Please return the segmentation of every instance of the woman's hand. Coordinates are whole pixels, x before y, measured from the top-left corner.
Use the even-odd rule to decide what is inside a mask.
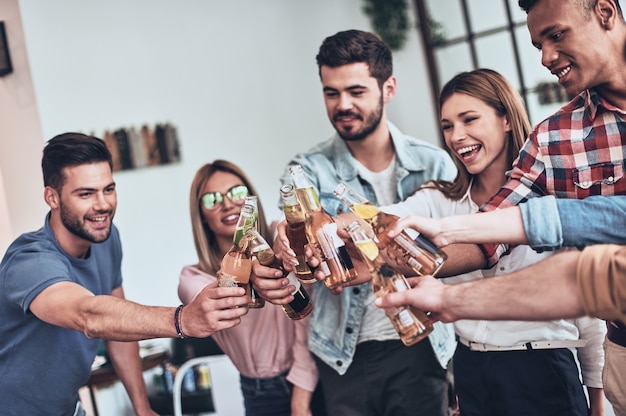
[[[291,294],[296,288],[289,283],[289,279],[283,276],[283,270],[267,267],[262,265],[255,259],[252,264],[252,268],[251,279],[255,290],[260,296],[271,303],[279,305],[287,304],[295,299]]]

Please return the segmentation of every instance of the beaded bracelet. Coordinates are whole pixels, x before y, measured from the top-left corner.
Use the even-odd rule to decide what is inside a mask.
[[[180,323],[182,312],[184,305],[180,304],[182,305],[179,305],[175,312],[174,319],[174,323],[177,334],[180,339],[184,339],[187,338],[182,331]]]

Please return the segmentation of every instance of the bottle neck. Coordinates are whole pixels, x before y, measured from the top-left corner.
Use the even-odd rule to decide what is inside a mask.
[[[309,213],[315,211],[321,211],[321,205],[317,193],[312,186],[305,188],[298,188],[296,192],[302,208],[305,213]]]

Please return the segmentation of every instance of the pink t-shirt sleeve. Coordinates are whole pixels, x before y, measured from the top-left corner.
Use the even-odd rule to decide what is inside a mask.
[[[215,282],[217,280],[214,276],[204,273],[192,266],[184,266],[180,274],[178,290],[178,296],[182,303],[186,305],[193,301],[193,300],[204,287]]]
[[[308,348],[308,324],[309,316],[300,320],[294,322],[295,326],[296,338],[293,348],[294,361],[287,376],[287,380],[296,385],[308,391],[314,391],[318,380],[318,371],[314,360]]]

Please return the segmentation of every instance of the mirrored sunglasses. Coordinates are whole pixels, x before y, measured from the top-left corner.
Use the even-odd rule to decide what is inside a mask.
[[[237,204],[242,204],[245,198],[249,192],[247,186],[243,185],[235,185],[227,191],[225,195],[232,203]],[[201,196],[200,200],[203,207],[208,210],[215,209],[217,205],[223,202],[224,198],[224,194],[217,192],[207,192]]]

